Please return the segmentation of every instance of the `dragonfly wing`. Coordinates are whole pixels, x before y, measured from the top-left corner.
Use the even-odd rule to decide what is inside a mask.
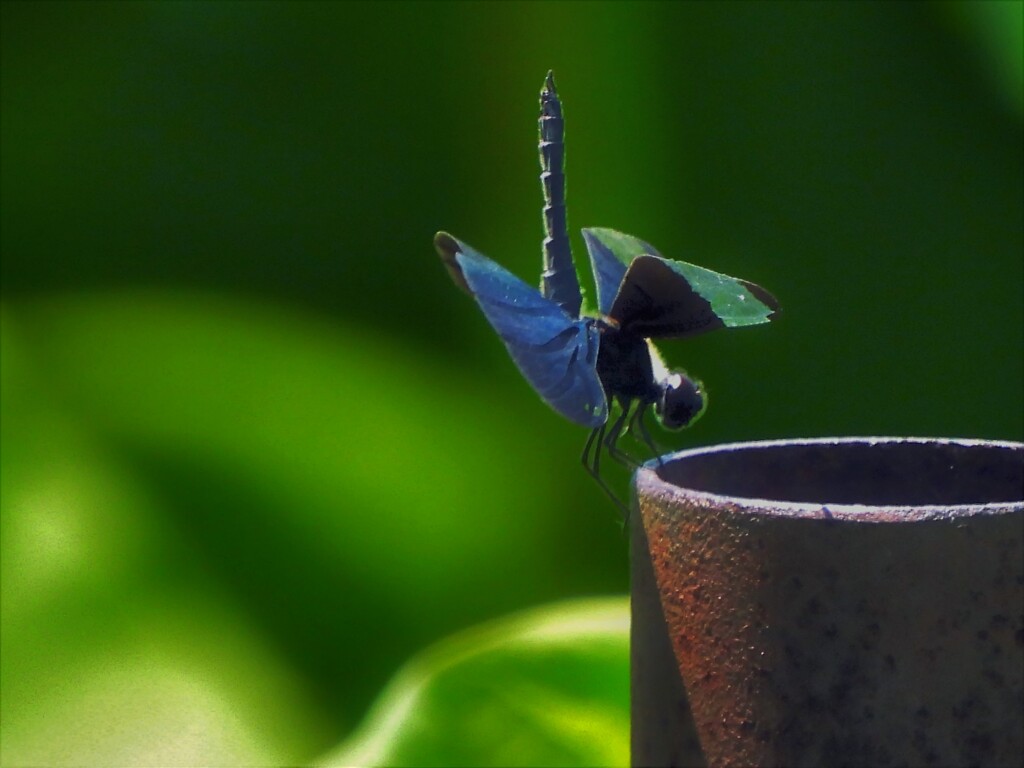
[[[614,300],[629,266],[636,257],[646,254],[658,256],[658,252],[646,242],[614,230],[603,228],[585,228],[582,232],[590,256],[598,297],[598,309],[602,315],[609,315]]]
[[[626,270],[608,315],[623,327],[648,338],[679,338],[692,336],[715,329],[748,326],[771,321],[779,310],[779,303],[768,291],[755,284],[680,261],[671,260],[655,255],[642,255],[634,259]]]
[[[573,422],[593,428],[607,421],[607,402],[596,368],[600,334],[593,320],[571,317],[553,301],[542,296],[539,291],[467,245],[444,233],[435,236],[435,246],[454,281],[472,296],[504,343],[520,371],[547,403],[558,412]]]

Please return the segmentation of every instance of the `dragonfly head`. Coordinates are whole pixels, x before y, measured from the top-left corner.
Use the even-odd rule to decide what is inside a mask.
[[[665,428],[671,430],[681,429],[689,426],[701,416],[707,407],[707,398],[700,381],[691,379],[683,373],[671,372],[658,382],[660,393],[654,404],[656,416]]]

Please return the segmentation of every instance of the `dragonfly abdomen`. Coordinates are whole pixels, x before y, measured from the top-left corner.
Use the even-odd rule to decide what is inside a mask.
[[[565,197],[564,153],[564,123],[561,104],[556,91],[552,73],[549,72],[540,95],[539,148],[544,205],[543,209],[545,233],[543,244],[543,269],[541,279],[541,293],[559,305],[572,317],[579,316],[582,300],[571,252],[568,234]]]

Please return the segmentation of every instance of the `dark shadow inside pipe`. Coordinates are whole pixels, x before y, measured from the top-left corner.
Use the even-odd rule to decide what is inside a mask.
[[[945,441],[905,438],[845,438],[841,439],[751,443],[687,451],[669,458],[661,468],[651,467],[662,480],[687,489],[735,497],[826,505],[853,504],[878,506],[975,505],[1024,501],[1024,449],[1018,444],[977,441]]]

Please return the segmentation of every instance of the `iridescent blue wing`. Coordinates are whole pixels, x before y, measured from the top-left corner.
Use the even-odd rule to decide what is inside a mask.
[[[623,277],[617,293],[607,314],[622,327],[647,338],[684,338],[719,328],[741,327],[770,322],[779,311],[779,304],[773,295],[758,285],[684,262],[653,255],[641,255],[633,259]]]
[[[557,304],[491,260],[446,233],[438,233],[433,242],[454,282],[472,296],[504,343],[518,368],[544,400],[555,410],[573,422],[593,429],[606,422],[608,414],[606,399],[596,368],[599,345],[599,333],[592,319],[572,318]]]
[[[589,253],[597,291],[599,312],[603,315],[609,315],[615,298],[629,266],[635,258],[641,255],[659,255],[657,251],[647,243],[634,237],[607,228],[585,228],[582,232]]]

